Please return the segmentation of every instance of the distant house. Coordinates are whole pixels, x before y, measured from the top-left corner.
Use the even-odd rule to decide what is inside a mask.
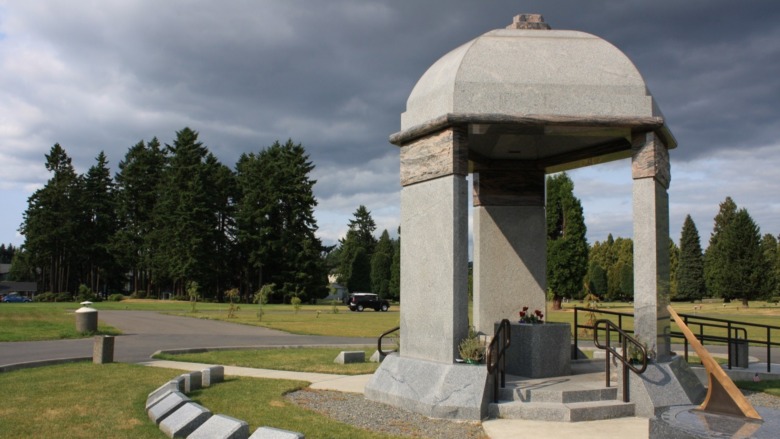
[[[17,282],[7,281],[3,280],[5,281],[0,281],[0,296],[4,296],[11,292],[17,292],[21,295],[26,297],[33,298],[37,290],[37,282]]]
[[[344,302],[349,294],[347,287],[336,283],[332,283],[328,286],[331,289],[331,293],[323,300],[327,301],[331,301],[336,300],[340,302]]]
[[[10,272],[11,266],[11,264],[0,264],[0,281],[4,281],[8,279],[8,276]]]

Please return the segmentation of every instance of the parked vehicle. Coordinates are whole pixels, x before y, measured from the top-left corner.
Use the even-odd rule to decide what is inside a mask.
[[[14,292],[7,294],[4,298],[3,296],[2,302],[11,303],[17,302],[20,303],[31,302],[31,299],[27,297],[19,295],[18,293]]]
[[[351,293],[347,305],[351,311],[362,312],[364,309],[369,308],[379,311],[385,312],[389,310],[390,305],[388,301],[379,297],[377,294],[369,293]]]

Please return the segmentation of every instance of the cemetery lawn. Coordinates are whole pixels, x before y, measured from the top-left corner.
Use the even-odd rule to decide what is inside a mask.
[[[332,348],[270,348],[265,349],[223,350],[198,353],[178,354],[158,354],[153,357],[157,359],[246,367],[301,372],[324,373],[347,375],[372,374],[377,368],[379,364],[370,362],[347,364],[337,364],[333,361],[342,350],[358,350],[360,349]],[[364,349],[366,361],[370,358],[376,348]]]
[[[0,342],[53,340],[81,338],[94,335],[76,332],[74,311],[81,306],[75,303],[2,303],[0,307]],[[107,335],[118,335],[122,332],[98,321],[98,334]]]
[[[146,395],[182,371],[116,363],[100,365],[84,362],[12,371],[0,374],[0,386],[3,390],[3,404],[0,410],[0,438],[54,437],[83,438],[149,438],[162,439],[166,437],[148,417],[144,410]],[[189,396],[196,402],[208,408],[214,413],[226,414],[249,422],[251,432],[263,425],[303,432],[307,438],[355,438],[384,439],[393,437],[358,429],[298,407],[285,399],[284,394],[305,387],[307,382],[227,377],[225,382],[193,392]]]

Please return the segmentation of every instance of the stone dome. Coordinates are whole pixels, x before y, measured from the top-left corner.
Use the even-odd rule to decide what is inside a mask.
[[[589,117],[661,117],[640,73],[627,56],[609,42],[590,34],[578,31],[533,29],[501,29],[488,32],[456,48],[435,62],[422,76],[409,96],[406,109],[401,118],[401,130],[403,131],[448,114],[490,114]]]

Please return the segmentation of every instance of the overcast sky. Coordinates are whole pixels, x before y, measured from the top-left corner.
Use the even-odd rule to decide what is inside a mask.
[[[188,125],[223,163],[232,168],[240,155],[290,138],[304,145],[315,165],[318,234],[327,245],[346,234],[347,222],[361,203],[371,211],[380,229],[395,231],[399,224],[399,161],[397,148],[387,142],[388,135],[398,131],[408,95],[427,68],[448,51],[488,31],[507,26],[517,13],[541,13],[554,29],[580,30],[600,36],[624,51],[640,70],[680,145],[672,153],[672,181],[670,189],[671,235],[677,242],[685,215],[691,213],[706,247],[719,203],[730,195],[740,207],[746,207],[764,233],[780,234],[780,2],[740,0],[591,0],[487,1],[467,0],[189,1],[12,1],[0,1],[0,242],[22,245],[24,238],[17,233],[29,196],[49,179],[43,158],[56,141],[64,147],[80,173],[88,169],[103,149],[114,171],[131,145],[156,136],[164,143],[171,143],[177,131]],[[632,236],[630,162],[623,161],[570,172],[584,208],[589,241],[604,240],[607,235]]]

